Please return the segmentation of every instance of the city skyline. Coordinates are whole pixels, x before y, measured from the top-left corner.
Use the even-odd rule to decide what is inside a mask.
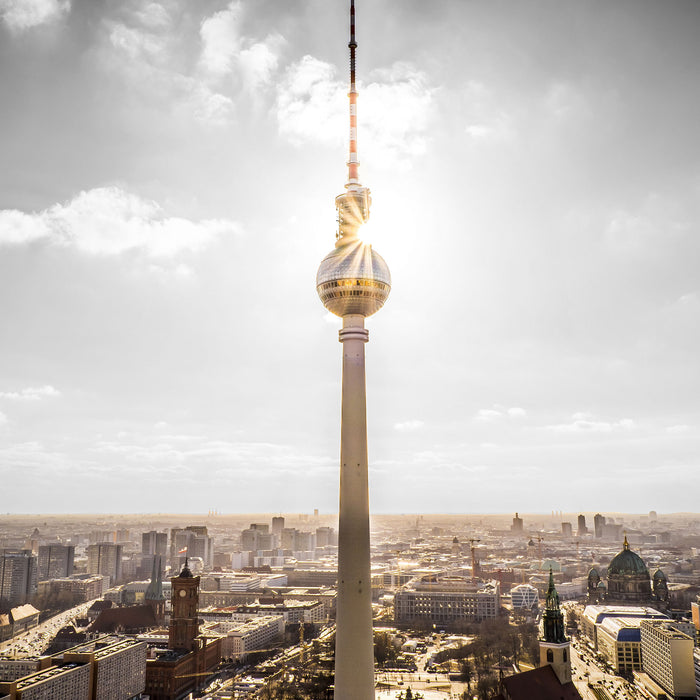
[[[11,512],[286,512],[337,509],[339,366],[333,320],[320,314],[312,279],[335,228],[332,201],[344,179],[347,21],[345,3],[203,2],[194,9],[178,2],[108,4],[45,0],[0,3],[0,80],[11,98],[0,104],[0,315],[0,482],[12,486]],[[362,179],[373,191],[372,236],[393,269],[392,301],[368,347],[371,512],[677,512],[694,510],[700,437],[698,402],[700,150],[696,135],[699,6],[693,3],[507,3],[409,2],[388,0],[358,5]]]

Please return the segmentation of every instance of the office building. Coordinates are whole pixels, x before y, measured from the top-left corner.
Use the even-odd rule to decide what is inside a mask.
[[[641,620],[640,625],[642,660],[643,670],[673,698],[695,698],[695,677],[693,653],[694,649],[693,638],[679,630],[676,623],[664,620]]]
[[[168,552],[167,548],[168,538],[167,532],[150,531],[142,533],[142,554],[151,556],[158,555],[162,557],[166,557]]]
[[[580,538],[588,533],[588,528],[587,528],[585,515],[581,514],[578,516],[577,527],[577,533]]]

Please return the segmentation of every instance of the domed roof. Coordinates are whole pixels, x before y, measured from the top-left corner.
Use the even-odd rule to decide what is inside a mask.
[[[594,579],[596,580],[600,580],[600,575],[598,571],[595,567],[594,567],[589,570],[588,577],[589,581]]]
[[[617,556],[615,556],[608,567],[607,576],[616,575],[649,575],[648,570],[642,559],[634,552],[630,548],[626,537],[625,537],[623,549]]]
[[[661,569],[657,569],[654,574],[653,577],[654,581],[666,581],[667,579],[666,575],[664,573]]]
[[[605,590],[606,588],[605,584],[602,580],[598,583],[597,587],[598,589]]]

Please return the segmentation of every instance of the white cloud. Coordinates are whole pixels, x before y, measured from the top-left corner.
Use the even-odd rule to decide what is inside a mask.
[[[669,426],[666,429],[666,433],[673,435],[676,435],[688,433],[691,429],[689,425],[685,424],[679,424],[675,425]]]
[[[237,230],[235,224],[226,220],[202,220],[197,222],[177,217],[166,217],[162,209],[156,202],[144,199],[114,186],[83,191],[67,204],[57,204],[36,214],[25,214],[12,210],[0,211],[0,244],[19,244],[45,238],[53,243],[74,248],[84,253],[95,255],[117,255],[130,250],[139,250],[152,258],[170,258],[184,251],[196,251],[203,248],[219,235]]]
[[[595,420],[591,414],[581,412],[573,414],[571,422],[546,426],[546,430],[563,433],[608,433],[635,430],[636,426],[635,420],[630,419],[622,419],[618,421],[607,421]]]
[[[410,420],[401,422],[394,424],[394,429],[400,432],[413,432],[419,430],[424,426],[424,422],[420,420]]]
[[[432,114],[434,90],[428,87],[425,75],[408,64],[399,63],[388,69],[374,72],[375,80],[359,88],[358,123],[358,140],[361,152],[365,143],[367,151],[372,153],[372,163],[385,168],[410,166],[412,159],[426,151],[428,126]],[[277,104],[278,129],[281,134],[297,145],[313,141],[337,145],[347,133],[348,106],[346,81],[337,79],[335,66],[308,55],[287,69],[286,75],[278,87]],[[397,119],[396,114],[408,114],[411,118]]]
[[[240,42],[239,25],[241,14],[241,3],[234,1],[227,8],[216,13],[202,22],[200,32],[202,43],[202,50],[200,58],[200,67],[213,76],[222,76],[231,70],[234,58],[240,50]]]
[[[519,417],[523,417],[526,415],[526,411],[519,407],[514,407],[506,408],[498,404],[490,409],[482,409],[478,410],[474,420],[487,422],[497,420],[503,417],[508,416],[514,418]]]
[[[0,392],[0,399],[32,401],[48,398],[55,398],[60,396],[62,393],[50,385],[45,385],[41,387],[31,387],[23,389],[18,392]]]
[[[70,0],[0,0],[0,17],[11,31],[18,33],[59,19],[70,11],[71,5]]]
[[[485,421],[491,421],[499,418],[503,415],[500,410],[492,409],[480,409],[475,416],[476,420]]]
[[[208,79],[216,81],[238,70],[239,81],[247,88],[253,90],[269,83],[278,65],[280,51],[285,41],[279,34],[271,34],[263,42],[241,35],[242,4],[235,0],[226,8],[205,19],[201,24],[200,33],[202,48],[198,66]]]

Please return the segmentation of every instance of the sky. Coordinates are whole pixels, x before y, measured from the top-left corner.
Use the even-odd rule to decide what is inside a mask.
[[[341,359],[337,320],[326,312],[315,293],[315,270],[336,241],[334,197],[343,191],[347,145],[348,3],[340,0],[142,0],[0,0],[0,511],[11,512],[333,512],[337,511]],[[386,306],[368,321],[367,372],[371,508],[375,512],[695,511],[700,487],[700,144],[699,133],[700,4],[692,0],[432,0],[357,0],[360,177],[374,198],[367,236],[392,270],[393,288]]]

